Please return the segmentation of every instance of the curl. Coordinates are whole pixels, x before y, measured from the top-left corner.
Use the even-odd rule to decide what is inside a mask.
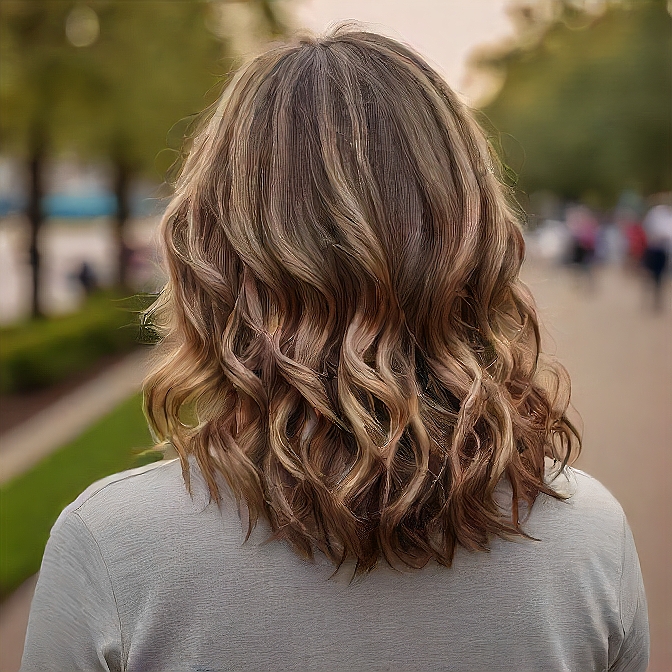
[[[147,318],[162,335],[145,388],[145,410],[155,438],[175,445],[188,479],[188,456],[194,455],[215,499],[218,473],[250,511],[248,536],[259,517],[268,519],[275,537],[288,539],[302,556],[321,551],[337,565],[354,558],[357,572],[370,571],[382,557],[393,566],[423,567],[430,559],[449,567],[458,544],[472,550],[486,550],[492,536],[524,535],[520,514],[540,493],[560,497],[545,481],[544,461],[547,456],[565,465],[578,454],[581,440],[567,416],[570,380],[560,365],[541,354],[539,325],[533,299],[518,277],[525,251],[521,231],[495,175],[483,135],[450,89],[414,52],[391,40],[372,33],[338,31],[328,37],[276,47],[241,71],[195,140],[161,229],[169,281]],[[513,492],[509,513],[495,503],[495,487],[506,478]]]

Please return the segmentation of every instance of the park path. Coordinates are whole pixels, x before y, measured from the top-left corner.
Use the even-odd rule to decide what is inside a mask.
[[[669,569],[672,565],[672,507],[668,501],[672,477],[672,289],[668,278],[664,310],[655,314],[642,278],[614,266],[598,269],[592,282],[566,268],[527,263],[523,275],[535,295],[543,323],[545,350],[555,354],[568,370],[572,381],[572,404],[580,415],[583,427],[583,451],[576,465],[600,480],[621,503],[631,526],[637,547],[648,600],[651,637],[650,672],[672,672],[672,585]]]
[[[584,428],[584,449],[577,465],[600,480],[620,501],[629,519],[639,552],[649,605],[652,647],[650,672],[669,672],[672,668],[672,589],[668,569],[672,564],[670,533],[672,515],[667,496],[672,472],[672,309],[668,291],[666,311],[654,315],[648,306],[641,280],[614,267],[597,270],[592,284],[570,272],[542,263],[527,262],[524,271],[524,278],[535,294],[544,326],[545,349],[557,355],[572,376],[572,400],[581,417]],[[0,607],[0,672],[12,672],[18,669],[28,611],[34,583],[32,578]],[[129,383],[139,372],[129,366]],[[137,388],[134,381],[128,393]]]
[[[39,462],[44,456],[75,438],[90,425],[140,388],[145,369],[146,351],[140,350],[131,354],[93,379],[36,414],[18,426],[0,435],[0,486]]]

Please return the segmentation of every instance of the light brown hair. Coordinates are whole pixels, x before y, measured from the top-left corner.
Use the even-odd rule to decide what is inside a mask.
[[[237,498],[248,504],[250,531],[260,516],[267,518],[276,536],[287,539],[308,558],[318,548],[335,563],[356,559],[358,572],[370,570],[382,556],[392,565],[423,566],[431,559],[450,566],[457,544],[473,550],[486,550],[492,535],[520,535],[519,502],[533,503],[539,492],[559,496],[544,480],[545,456],[567,463],[579,448],[579,436],[566,418],[570,384],[561,366],[549,360],[541,366],[539,328],[533,300],[518,276],[524,254],[523,236],[497,176],[483,133],[446,83],[414,51],[391,39],[361,30],[341,29],[321,39],[302,39],[270,50],[241,70],[196,137],[162,224],[168,282],[148,316],[162,334],[155,365],[145,384],[145,409],[156,439],[174,444],[188,479],[188,456],[194,455],[214,497],[219,497],[216,475],[221,473]],[[513,491],[510,515],[498,508],[492,493],[502,477],[508,477]]]

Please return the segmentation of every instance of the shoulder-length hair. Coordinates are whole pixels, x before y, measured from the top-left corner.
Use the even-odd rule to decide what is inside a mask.
[[[540,492],[560,497],[544,480],[545,456],[566,464],[581,444],[568,419],[569,381],[562,367],[550,360],[541,367],[539,327],[533,300],[518,276],[525,250],[521,231],[496,174],[484,134],[441,77],[407,46],[377,34],[342,29],[320,39],[304,39],[272,49],[240,71],[195,139],[161,228],[169,280],[148,315],[162,334],[154,367],[145,384],[145,409],[155,437],[177,448],[188,484],[188,457],[194,456],[214,498],[220,497],[216,477],[220,473],[249,511],[249,533],[263,515],[277,538],[285,538],[306,558],[318,549],[337,564],[356,559],[356,572],[369,571],[382,556],[391,566],[423,567],[431,558],[449,567],[458,544],[470,550],[487,550],[491,537],[522,534],[518,504],[532,505]],[[503,476],[513,486],[510,512],[497,506],[492,491]]]

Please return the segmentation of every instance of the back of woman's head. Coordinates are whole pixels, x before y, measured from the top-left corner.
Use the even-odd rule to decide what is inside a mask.
[[[381,557],[418,568],[432,558],[449,566],[457,543],[469,549],[486,549],[490,536],[520,533],[518,502],[532,503],[539,492],[554,493],[544,481],[544,457],[567,461],[579,439],[565,416],[569,398],[568,380],[557,364],[539,365],[539,330],[532,300],[518,278],[524,252],[523,238],[497,179],[483,135],[451,90],[419,56],[395,41],[376,34],[341,30],[321,39],[306,39],[268,51],[240,72],[195,140],[162,227],[169,281],[149,315],[163,332],[155,366],[145,385],[146,411],[157,439],[174,444],[188,476],[187,457],[193,454],[216,497],[218,471],[249,508],[251,527],[261,515],[304,556],[319,548],[336,563],[352,557],[365,572]],[[504,475],[513,489],[511,513],[497,507],[493,490]]]

